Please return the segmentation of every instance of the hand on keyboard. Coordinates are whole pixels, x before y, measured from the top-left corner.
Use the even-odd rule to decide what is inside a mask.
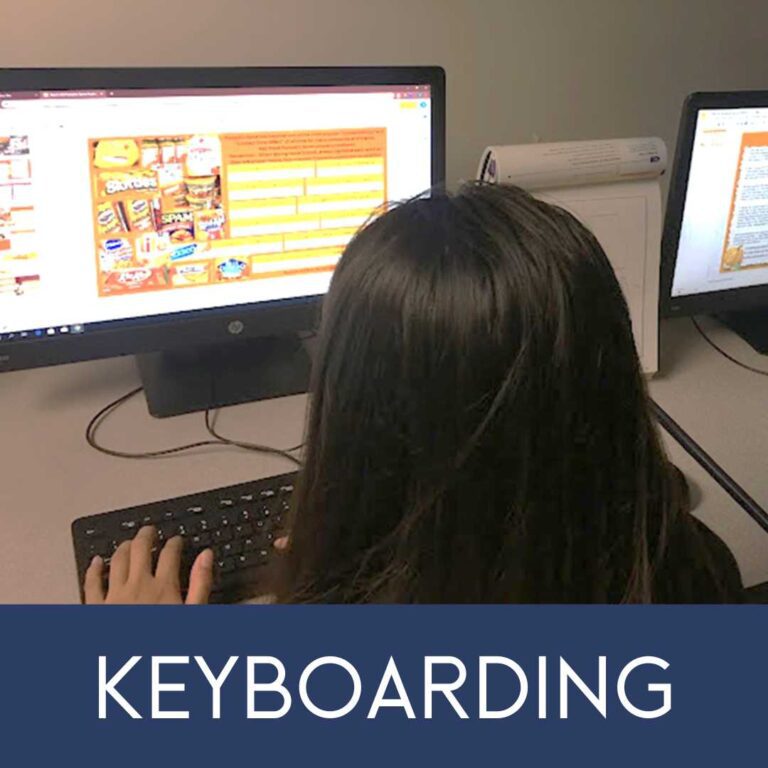
[[[105,594],[103,575],[105,566],[101,557],[94,557],[86,572],[84,582],[85,602],[89,604],[162,604],[203,604],[208,602],[213,580],[213,551],[207,548],[197,556],[191,568],[186,601],[182,600],[180,572],[183,543],[181,536],[170,538],[159,552],[156,568],[153,573],[153,552],[156,548],[156,529],[152,526],[145,526],[140,529],[135,537],[119,545],[111,559],[108,586]]]

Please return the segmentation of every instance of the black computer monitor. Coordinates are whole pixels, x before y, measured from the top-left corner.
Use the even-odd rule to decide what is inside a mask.
[[[695,93],[688,97],[683,108],[668,202],[662,250],[661,295],[662,314],[673,317],[703,313],[716,315],[761,352],[768,353],[768,91],[755,92]]]
[[[440,67],[368,67],[360,68],[229,68],[0,70],[0,371],[137,353],[151,411],[159,416],[216,405],[307,390],[307,363],[296,333],[313,329],[336,262],[353,233],[386,201],[409,198],[443,182],[445,167],[445,81]]]

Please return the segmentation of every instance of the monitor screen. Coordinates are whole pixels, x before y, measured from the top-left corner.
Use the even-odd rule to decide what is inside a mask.
[[[672,301],[690,296],[768,285],[768,107],[740,106],[732,108],[699,108],[692,117],[694,121],[688,169],[686,187],[670,291]]]
[[[429,85],[414,82],[397,85],[361,85],[221,88],[91,89],[15,91],[0,93],[0,342],[67,336],[171,315],[324,295],[340,254],[357,229],[387,201],[407,198],[427,190],[433,182],[432,92]]]

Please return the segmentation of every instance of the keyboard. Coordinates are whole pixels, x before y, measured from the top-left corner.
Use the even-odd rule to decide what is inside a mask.
[[[181,573],[182,593],[186,593],[190,568],[198,553],[209,547],[214,551],[214,582],[210,603],[232,603],[262,594],[265,568],[274,556],[273,541],[282,533],[295,482],[296,471],[255,481],[80,518],[71,525],[81,597],[84,601],[83,582],[85,572],[94,556],[99,555],[105,560],[105,579],[108,572],[110,559],[119,544],[133,537],[143,525],[154,525],[159,533],[153,553],[155,563],[164,542],[179,534],[184,540]]]

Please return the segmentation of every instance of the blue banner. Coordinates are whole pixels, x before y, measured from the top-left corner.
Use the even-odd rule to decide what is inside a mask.
[[[2,666],[0,709],[4,765],[161,766],[409,766],[456,765],[593,766],[738,765],[763,761],[767,664],[768,610],[762,607],[358,606],[72,607],[0,607]]]

